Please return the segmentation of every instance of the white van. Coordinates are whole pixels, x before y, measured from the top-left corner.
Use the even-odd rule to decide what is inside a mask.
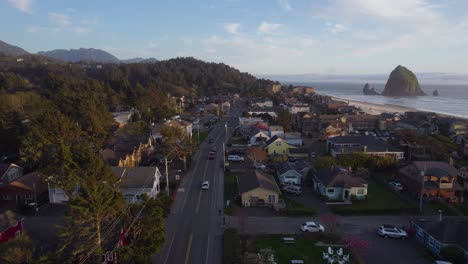
[[[240,156],[236,155],[228,155],[228,156],[227,160],[233,162],[239,162],[244,161],[244,158]]]

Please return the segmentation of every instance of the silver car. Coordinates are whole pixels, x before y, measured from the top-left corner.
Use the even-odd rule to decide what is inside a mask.
[[[379,236],[381,236],[385,238],[398,238],[404,240],[408,238],[408,235],[406,231],[404,230],[391,225],[382,225],[378,230],[377,232]]]

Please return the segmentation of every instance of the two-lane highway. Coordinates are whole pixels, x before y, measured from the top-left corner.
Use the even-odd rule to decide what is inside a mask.
[[[171,208],[171,213],[166,220],[166,244],[159,254],[153,258],[153,263],[164,264],[182,263],[186,264],[201,263],[206,264],[222,262],[222,230],[221,225],[223,220],[219,212],[223,207],[223,144],[227,140],[225,124],[232,127],[240,112],[239,108],[233,111],[230,117],[222,119],[210,133],[209,137],[214,139],[214,143],[203,142],[195,155],[189,172],[182,181],[175,200]],[[217,150],[215,160],[208,160],[208,154],[214,146]],[[201,183],[206,180],[211,184],[208,190],[201,190]],[[227,129],[230,135],[231,129]]]

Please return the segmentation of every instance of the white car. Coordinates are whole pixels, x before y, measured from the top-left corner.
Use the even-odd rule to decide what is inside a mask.
[[[257,169],[265,170],[266,168],[267,167],[263,164],[259,163],[254,163],[254,167]]]
[[[317,223],[313,222],[304,222],[300,227],[301,231],[306,232],[324,232],[324,227],[321,225]]]
[[[236,155],[229,155],[227,159],[228,161],[235,162],[239,162],[244,161],[244,158],[240,156]]]
[[[201,189],[204,190],[208,190],[209,188],[209,181],[204,181],[202,184],[202,185]]]
[[[408,237],[408,235],[406,231],[404,230],[391,225],[382,225],[378,230],[377,232],[379,236],[381,236],[385,238],[399,238],[403,240],[407,239]]]
[[[302,191],[301,187],[300,186],[292,185],[288,185],[283,188],[283,190],[287,193],[297,195],[301,195]]]
[[[389,185],[396,190],[401,191],[403,190],[403,187],[400,183],[396,182],[389,182]]]

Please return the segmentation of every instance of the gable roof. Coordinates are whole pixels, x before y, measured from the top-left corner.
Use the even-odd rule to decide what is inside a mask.
[[[144,187],[148,188],[152,188],[153,181],[155,180],[155,174],[157,174],[158,168],[156,167],[111,167],[113,172],[122,182],[119,188],[140,188]]]
[[[20,177],[9,183],[10,186],[12,186],[23,189],[31,191],[35,191],[37,194],[41,194],[43,192],[47,190],[47,186],[40,176],[35,172],[25,175]]]
[[[0,178],[3,177],[3,176],[7,171],[13,163],[0,163]]]
[[[451,165],[447,162],[441,161],[414,161],[412,164],[420,171],[425,171],[425,175],[437,176],[439,177],[449,175],[453,176],[457,175],[458,171]]]
[[[293,171],[299,174],[295,169],[291,163],[287,161],[280,163],[277,168],[277,170],[279,175],[283,175],[285,173],[289,171]]]
[[[275,125],[271,125],[269,128],[270,131],[284,131],[283,127],[281,126]]]
[[[339,187],[343,188],[358,187],[364,187],[364,184],[368,184],[365,180],[361,178],[356,176],[352,176],[348,171],[348,170],[342,167],[337,166],[333,166],[330,168],[325,168],[318,170],[316,174],[316,178],[326,187]]]
[[[413,220],[414,223],[423,229],[429,234],[433,237],[440,242],[444,244],[453,244],[457,245],[461,247],[465,250],[468,250],[468,219],[464,218],[445,218],[440,221],[433,219],[430,220],[424,219]]]
[[[261,188],[280,194],[281,192],[278,187],[273,176],[265,173],[258,170],[251,170],[246,173],[237,176],[237,180],[238,188],[240,194],[253,190],[257,188]]]

